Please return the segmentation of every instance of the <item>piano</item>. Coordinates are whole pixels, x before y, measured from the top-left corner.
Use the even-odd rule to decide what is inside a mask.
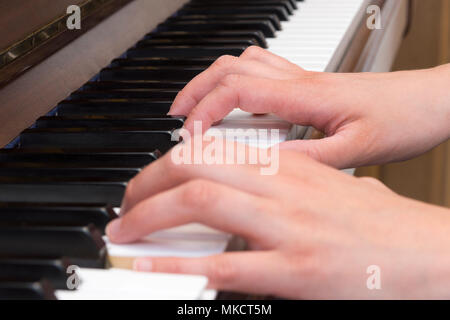
[[[175,144],[170,139],[171,132],[183,125],[184,117],[166,117],[173,98],[187,82],[224,54],[239,55],[250,46],[263,47],[309,70],[333,72],[376,72],[389,71],[408,25],[410,5],[408,0],[189,0],[89,0],[80,2],[82,15],[81,30],[64,30],[65,12],[52,16],[0,50],[0,299],[216,299],[220,293],[207,289],[207,279],[201,276],[140,273],[130,270],[133,258],[143,256],[173,256],[192,257],[210,255],[243,248],[241,239],[200,225],[193,224],[154,233],[138,243],[120,245],[110,244],[104,234],[105,225],[117,216],[127,182],[143,168],[169,150]],[[298,126],[281,120],[272,115],[255,116],[236,109],[215,128],[222,130],[229,128],[276,128],[280,130],[279,142],[289,139],[310,139],[316,136],[314,129]],[[377,5],[381,10],[382,28],[373,30],[367,27],[368,5]],[[27,8],[26,1],[18,1],[14,10],[7,11],[10,4],[0,5],[1,15],[14,19],[13,14]],[[46,8],[44,16],[53,11]]]

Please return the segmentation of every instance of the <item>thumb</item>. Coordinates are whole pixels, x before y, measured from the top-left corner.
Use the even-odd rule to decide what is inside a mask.
[[[208,287],[223,291],[234,291],[261,294],[275,294],[274,288],[284,288],[285,291],[287,286],[279,284],[283,278],[275,275],[276,273],[281,274],[287,274],[289,270],[281,270],[286,267],[286,263],[282,263],[283,256],[276,252],[268,251],[249,251],[247,252],[227,252],[222,254],[203,257],[186,258],[172,257],[159,257],[139,258],[135,259],[133,269],[137,271],[150,272],[187,274],[202,275],[207,277],[209,281]]]
[[[332,136],[315,140],[297,140],[287,141],[280,144],[280,150],[292,150],[301,152],[314,159],[320,162],[338,169],[343,169],[356,166],[356,162],[357,148],[354,141],[350,136],[342,134],[336,134]]]

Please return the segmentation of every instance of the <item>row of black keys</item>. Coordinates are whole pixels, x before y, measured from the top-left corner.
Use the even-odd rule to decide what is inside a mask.
[[[97,153],[99,148],[106,150],[111,149],[139,151],[147,151],[158,149],[164,152],[171,148],[176,142],[172,141],[172,130],[178,128],[182,125],[183,118],[164,118],[177,92],[193,77],[204,70],[215,58],[195,52],[195,58],[173,57],[166,51],[162,57],[146,51],[150,45],[145,43],[149,41],[179,41],[181,36],[185,41],[204,42],[200,49],[209,49],[208,41],[211,34],[215,33],[219,40],[229,40],[228,36],[245,38],[246,36],[264,42],[264,35],[262,30],[229,31],[220,29],[218,31],[170,32],[156,32],[149,34],[133,48],[127,52],[127,58],[114,60],[109,68],[102,70],[97,81],[88,83],[81,89],[72,94],[70,98],[60,103],[57,109],[57,117],[45,117],[38,120],[34,128],[27,130],[20,136],[19,147],[23,149],[32,148],[62,148],[95,149]],[[87,170],[78,166],[70,171],[53,168],[46,171],[34,168],[20,168],[21,164],[14,164],[17,170],[0,170],[0,180],[3,190],[0,200],[7,201],[17,201],[25,195],[28,201],[85,201],[107,202],[113,205],[119,204],[124,187],[124,181],[136,174],[137,170]],[[181,14],[187,9],[191,13],[201,7],[202,10],[216,10],[215,4],[222,8],[231,4],[239,11],[239,6],[268,9],[267,5],[272,5],[274,19],[268,19],[267,23],[271,23],[278,18],[279,11],[292,12],[294,5],[289,1],[264,1],[256,6],[254,1],[238,2],[230,0],[217,2],[213,5],[194,1],[183,8]],[[185,53],[189,49],[196,51],[197,47],[179,48],[175,46],[166,46],[165,50]],[[161,25],[159,29],[166,29],[175,19],[179,20],[192,15],[180,14]],[[59,185],[51,182],[68,182],[58,190],[60,195],[56,200],[53,191]],[[149,56],[137,59],[132,54],[138,52],[143,48]],[[227,48],[220,47],[217,56],[227,53]],[[78,185],[89,182],[92,190]],[[38,189],[42,192],[25,192],[32,189]],[[225,15],[228,19],[232,20],[230,15]],[[99,185],[99,178],[104,184]],[[37,170],[41,174],[36,177]]]
[[[102,70],[96,80],[89,82],[58,105],[54,115],[40,118],[34,126],[20,134],[17,148],[0,151],[0,298],[54,298],[53,289],[67,289],[67,266],[73,264],[84,267],[105,267],[106,249],[102,237],[106,224],[117,216],[111,208],[119,206],[128,181],[142,169],[172,147],[176,142],[172,141],[172,131],[183,126],[184,118],[165,116],[178,92],[194,77],[208,67],[218,57],[225,54],[239,55],[251,45],[267,47],[265,37],[273,37],[276,30],[280,30],[280,21],[287,21],[297,6],[294,0],[193,0],[172,17],[160,25],[156,31],[148,34],[126,53],[126,57],[114,60],[109,67]]]

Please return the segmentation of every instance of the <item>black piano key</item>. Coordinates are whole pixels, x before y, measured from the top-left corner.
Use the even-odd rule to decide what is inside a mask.
[[[56,300],[53,288],[48,281],[30,282],[0,281],[0,300]]]
[[[295,8],[297,7],[296,1],[303,1],[301,0],[217,0],[213,1],[207,0],[191,0],[188,4],[206,3],[207,4],[211,3],[224,5],[228,5],[232,6],[236,4],[246,4],[246,5],[258,7],[262,5],[266,5],[266,3],[272,3],[272,5],[281,5],[287,3]]]
[[[72,177],[78,174],[83,177],[97,177],[101,176],[114,177],[121,177],[122,179],[126,179],[135,175],[139,172],[140,167],[110,166],[108,161],[102,164],[98,162],[92,161],[75,162],[72,159],[71,162],[53,162],[33,160],[28,162],[12,161],[14,162],[2,162],[0,170],[0,180],[7,181],[7,177],[16,176],[19,169],[24,171],[20,172],[22,177],[26,176],[32,176],[37,171],[48,176],[67,176]],[[10,172],[6,172],[7,168],[11,168]]]
[[[116,207],[120,206],[128,182],[123,182],[105,181],[106,179],[97,180],[93,179],[70,178],[60,179],[50,179],[43,177],[37,177],[34,179],[16,178],[14,182],[8,183],[0,183],[0,201],[5,202],[53,203],[104,203]]]
[[[35,124],[35,128],[73,128],[82,127],[86,128],[107,127],[112,127],[133,128],[131,127],[147,128],[153,130],[171,130],[181,128],[184,124],[185,117],[162,116],[160,117],[143,117],[121,116],[88,116],[84,117],[42,117],[37,120]]]
[[[164,46],[185,46],[194,45],[215,46],[228,45],[243,46],[247,46],[260,45],[255,39],[250,39],[242,37],[240,38],[205,38],[201,39],[193,37],[194,38],[176,39],[167,38],[151,39],[146,39],[142,40],[136,44],[136,47],[141,47]]]
[[[56,289],[65,290],[63,289],[68,289],[67,282],[69,275],[67,272],[68,268],[71,264],[67,259],[43,259],[9,258],[4,258],[0,257],[0,283],[8,281],[11,282],[37,282],[43,279],[47,280]]]
[[[76,265],[83,267],[104,267],[106,256],[106,247],[101,232],[92,225],[86,226],[0,226],[0,256],[8,256],[34,258],[40,258],[67,257]]]
[[[205,5],[212,6],[226,6],[230,7],[249,6],[253,6],[256,8],[259,6],[283,6],[291,15],[297,7],[296,1],[288,0],[255,0],[251,1],[239,0],[217,0],[213,1],[207,0],[193,0],[186,5],[192,7]]]
[[[195,57],[189,58],[183,57],[179,58],[159,57],[149,57],[145,58],[122,58],[116,59],[111,62],[111,67],[128,67],[151,66],[169,66],[176,67],[174,66],[189,67],[195,66],[200,67],[207,67],[211,65],[216,59],[215,57]],[[175,82],[165,79],[160,81],[160,83]],[[182,32],[183,35],[187,33]],[[183,39],[182,37],[179,38]]]
[[[185,21],[165,22],[159,25],[157,30],[164,31],[195,31],[224,30],[232,30],[236,31],[251,30],[257,30],[262,32],[265,37],[274,37],[276,31],[272,25],[269,21],[261,20],[250,21],[242,20],[228,21],[208,22],[198,21]]]
[[[213,14],[205,15],[198,14],[186,15],[178,15],[167,19],[166,22],[184,21],[193,20],[203,21],[207,22],[230,21],[240,20],[253,21],[269,21],[272,25],[275,30],[280,30],[282,29],[280,21],[277,15],[269,14],[224,14],[224,13],[212,15]]]
[[[80,152],[59,150],[35,149],[19,148],[21,149],[6,149],[0,150],[0,161],[3,167],[11,166],[9,167],[31,166],[38,167],[42,164],[53,167],[74,167],[78,166],[96,168],[102,167],[117,168],[141,168],[156,160],[160,157],[159,151],[147,152],[124,152],[119,150],[115,152],[106,152],[100,153],[91,149],[89,154],[86,150]]]
[[[117,215],[110,206],[91,204],[66,204],[44,203],[2,203],[0,206],[0,225],[7,226],[21,226],[31,225],[50,226],[54,225],[59,226],[84,226],[93,223],[102,233],[109,222],[117,217]]]
[[[19,177],[24,179],[28,178],[33,181],[37,175],[42,178],[53,179],[77,178],[88,179],[106,179],[116,181],[126,181],[131,179],[140,172],[140,168],[75,168],[31,167],[6,167],[0,166],[0,182],[10,182]]]
[[[173,101],[136,101],[124,99],[115,99],[113,100],[67,100],[60,103],[57,110],[57,115],[62,116],[106,115],[132,115],[137,116],[162,115],[166,115],[169,111]]]
[[[73,92],[70,97],[73,99],[157,99],[174,100],[179,91],[180,90],[172,90],[150,89],[107,89],[99,90],[85,89]]]
[[[305,0],[289,0],[289,1],[294,9],[298,9],[298,5],[297,2],[302,2]]]
[[[248,46],[231,46],[226,45],[222,46],[157,46],[149,48],[134,48],[127,51],[127,57],[135,58],[138,57],[165,56],[174,58],[179,57],[194,57],[199,56],[218,57],[224,55],[231,55],[238,56],[242,54]],[[177,26],[174,24],[174,29],[179,29],[179,26],[183,31],[182,25]],[[181,73],[177,79],[184,79]],[[189,24],[192,22],[189,21],[182,24]],[[188,25],[185,29],[191,29]],[[207,27],[206,23],[203,27]]]
[[[87,83],[83,85],[82,89],[98,90],[123,89],[152,89],[173,90],[177,90],[179,91],[185,87],[188,81],[177,81],[143,80],[136,80],[134,81],[92,81]]]
[[[103,69],[100,73],[99,79],[102,80],[164,80],[168,79],[175,80],[182,80],[189,81],[207,68],[203,67],[192,67],[165,66],[161,67],[112,67]],[[155,49],[158,50],[163,47],[144,48],[133,49],[137,51],[149,52]],[[172,47],[167,47],[169,51],[179,51],[178,46]]]
[[[93,148],[134,148],[157,149],[164,153],[174,146],[177,142],[172,140],[172,131],[132,130],[128,129],[124,130],[117,130],[105,128],[70,128],[68,129],[60,128],[50,129],[31,129],[25,130],[20,136],[19,147],[38,147]]]
[[[267,48],[267,43],[264,35],[261,31],[255,30],[239,30],[235,31],[231,30],[205,30],[203,31],[163,31],[153,32],[146,35],[143,39],[190,39],[195,38],[199,39],[210,38],[221,38],[225,39],[228,38],[243,37],[254,40],[258,43],[258,45],[264,48]],[[193,57],[190,59],[196,59],[196,65],[198,59],[204,59],[209,60],[212,58],[199,58]],[[210,61],[210,65],[211,63],[214,61]]]
[[[298,9],[298,5],[297,2],[300,2],[304,0],[289,0],[289,1],[294,9]]]
[[[206,6],[198,6],[194,8],[186,6],[177,12],[178,15],[204,14],[275,14],[280,21],[289,21],[289,12],[282,6],[250,6],[246,7],[242,6],[236,7],[227,7],[223,6],[221,7],[217,7],[205,5]]]

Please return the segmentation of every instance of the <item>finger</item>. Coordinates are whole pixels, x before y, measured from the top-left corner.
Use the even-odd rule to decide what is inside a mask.
[[[177,96],[174,101],[169,112],[172,115],[187,115],[201,100],[205,96],[216,87],[219,81],[228,74],[239,74],[256,77],[276,79],[289,79],[294,77],[294,74],[274,67],[268,64],[253,60],[241,60],[236,57],[230,56],[223,56],[218,59],[206,70],[197,76],[191,81],[186,86]]]
[[[254,194],[268,197],[275,196],[278,192],[276,187],[279,183],[276,175],[272,176],[267,176],[261,175],[261,167],[257,164],[253,165],[247,164],[234,165],[220,164],[213,165],[186,163],[179,163],[179,159],[175,159],[177,155],[192,154],[189,158],[193,161],[195,157],[195,153],[200,153],[203,158],[203,150],[197,150],[193,142],[188,148],[185,144],[178,145],[161,159],[151,164],[129,182],[122,204],[121,214],[125,214],[128,210],[141,201],[160,192],[167,190],[193,179],[204,179],[213,181],[233,187]],[[247,146],[243,146],[244,151],[240,151],[235,143],[234,155],[243,152],[248,156],[258,150]],[[227,149],[223,152],[228,156]],[[226,148],[225,142],[223,147]]]
[[[279,241],[280,234],[285,234],[276,227],[282,224],[281,216],[278,216],[279,223],[275,223],[273,214],[275,206],[272,201],[225,186],[220,184],[205,180],[194,180],[175,188],[158,194],[143,201],[135,206],[126,214],[112,222],[107,228],[107,234],[110,241],[117,243],[127,243],[136,241],[153,232],[193,222],[201,223],[216,229],[241,236],[252,243],[257,243],[259,247],[269,248],[270,244]]]
[[[208,287],[213,289],[225,291],[234,291],[258,294],[278,294],[284,290],[285,295],[290,281],[285,281],[280,274],[287,274],[287,268],[279,254],[270,252],[231,252],[213,256],[197,258],[140,258],[135,260],[134,265],[134,269],[138,271],[169,273],[201,275],[205,276],[209,279]]]
[[[281,150],[294,150],[303,153],[312,158],[320,162],[339,169],[344,169],[356,166],[356,155],[355,150],[358,150],[355,146],[356,142],[356,137],[351,131],[343,132],[343,131],[332,136],[321,139],[313,140],[296,140],[283,142],[279,146]]]
[[[254,113],[273,113],[286,120],[299,124],[305,125],[324,126],[333,113],[315,104],[316,100],[312,96],[320,93],[320,85],[317,85],[309,79],[302,79],[294,81],[290,80],[286,81],[258,78],[232,74],[223,78],[216,88],[203,98],[199,104],[191,111],[185,123],[185,128],[192,133],[195,121],[200,121],[204,132],[214,123],[222,119],[235,108],[241,108],[242,110]]]
[[[270,66],[288,71],[299,70],[303,70],[303,69],[291,62],[286,59],[279,56],[269,51],[257,46],[251,46],[244,51],[239,58],[245,60],[254,60],[259,61]]]

